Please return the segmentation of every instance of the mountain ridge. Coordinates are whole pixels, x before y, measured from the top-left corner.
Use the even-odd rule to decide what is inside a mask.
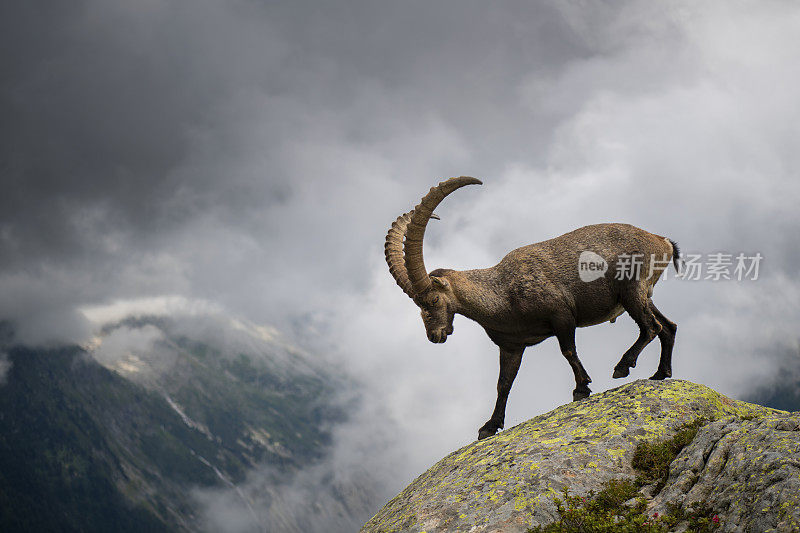
[[[332,428],[346,420],[346,410],[338,391],[346,377],[309,358],[285,342],[274,340],[267,331],[233,330],[217,318],[137,316],[101,327],[97,338],[86,346],[32,347],[13,344],[13,329],[8,325],[0,333],[8,371],[0,388],[0,530],[143,531],[307,531],[315,516],[287,496],[297,476],[311,470],[324,479],[332,444]],[[334,482],[312,486],[326,502],[314,511],[342,530],[352,530],[352,515],[365,516],[368,496],[346,486],[339,489]],[[223,506],[226,515],[213,516]]]

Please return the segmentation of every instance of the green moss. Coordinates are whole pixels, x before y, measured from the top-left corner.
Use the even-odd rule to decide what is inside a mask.
[[[555,498],[559,520],[550,524],[529,529],[528,533],[579,532],[618,532],[636,531],[659,532],[668,530],[657,517],[647,517],[645,509],[646,504],[643,498],[636,499],[632,505],[626,503],[638,496],[637,486],[631,480],[610,480],[599,493],[590,492],[585,498],[570,494],[568,489],[564,489],[563,498]]]
[[[693,504],[687,509],[683,509],[676,505],[669,505],[670,511],[669,518],[675,524],[686,521],[687,525],[686,533],[691,533],[695,532],[700,533],[712,532],[719,528],[720,522],[720,518],[707,503],[704,499]]]
[[[593,533],[608,532],[649,532],[656,533],[672,531],[681,522],[687,525],[687,532],[705,533],[716,530],[719,526],[720,519],[704,501],[695,503],[687,510],[672,505],[668,515],[648,514],[646,500],[639,492],[640,485],[655,483],[657,491],[662,489],[668,477],[670,464],[684,448],[693,441],[700,427],[708,423],[707,419],[699,418],[678,429],[675,435],[669,439],[641,441],[635,449],[632,464],[639,474],[636,482],[626,479],[614,479],[607,481],[599,492],[590,491],[586,497],[572,496],[567,488],[563,490],[563,498],[554,498],[560,520],[547,525],[529,529],[528,533],[579,532]]]
[[[674,530],[679,523],[686,523],[686,533],[703,533],[712,532],[719,528],[720,519],[705,502],[697,502],[690,510],[684,510],[674,506],[667,515],[651,514],[646,510],[646,500],[639,494],[637,486],[632,480],[609,480],[598,493],[590,492],[585,498],[570,494],[567,488],[563,491],[563,499],[555,498],[559,520],[550,524],[528,529],[528,533],[610,533],[621,532],[664,533]]]
[[[669,473],[669,466],[677,456],[695,437],[699,428],[710,421],[703,418],[699,418],[680,428],[673,437],[665,440],[655,441],[642,441],[636,446],[633,456],[632,465],[639,473],[638,481],[642,484],[656,483],[656,491],[660,491],[666,483]]]

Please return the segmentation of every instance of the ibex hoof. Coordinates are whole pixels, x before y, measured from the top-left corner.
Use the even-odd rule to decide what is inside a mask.
[[[480,428],[478,434],[478,440],[482,440],[495,435],[497,431],[497,428],[488,427],[484,426],[484,427]]]
[[[591,391],[587,389],[588,390],[577,390],[573,391],[573,401],[579,401],[588,398],[590,395]]]
[[[629,368],[622,368],[616,367],[614,370],[612,378],[620,378],[627,377],[630,373],[630,372]]]
[[[666,372],[659,370],[653,375],[648,379],[655,380],[663,380],[663,379],[671,377],[671,372]]]

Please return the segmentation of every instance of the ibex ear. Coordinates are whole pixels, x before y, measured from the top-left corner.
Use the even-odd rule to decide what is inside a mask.
[[[447,279],[439,277],[433,276],[430,277],[430,278],[433,285],[439,288],[445,289],[449,287],[449,283]]]

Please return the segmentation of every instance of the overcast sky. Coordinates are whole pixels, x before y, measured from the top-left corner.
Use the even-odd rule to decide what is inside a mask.
[[[443,221],[432,223],[426,241],[427,267],[473,268],[491,266],[512,249],[595,222],[628,222],[678,241],[685,252],[761,253],[764,257],[758,282],[662,281],[653,300],[679,327],[673,374],[736,396],[770,380],[779,368],[796,369],[800,302],[798,233],[800,229],[800,8],[795,1],[711,2],[429,2],[83,1],[64,4],[33,0],[0,6],[0,191],[0,316],[15,321],[19,339],[32,343],[85,340],[91,328],[77,309],[126,300],[172,296],[211,304],[258,323],[272,324],[336,361],[367,384],[368,405],[358,423],[367,426],[381,419],[396,424],[396,447],[406,459],[395,482],[398,488],[449,450],[471,441],[493,406],[497,352],[477,325],[457,317],[454,336],[444,345],[429,344],[414,304],[394,285],[382,258],[383,237],[394,218],[414,206],[431,185],[456,174],[480,177],[485,185],[457,191],[438,211]],[[572,373],[552,340],[528,350],[510,401],[507,427],[571,399]],[[609,379],[613,366],[638,333],[628,316],[578,333],[578,351],[599,392],[622,382]],[[630,379],[650,376],[657,364],[658,343],[647,347]]]

